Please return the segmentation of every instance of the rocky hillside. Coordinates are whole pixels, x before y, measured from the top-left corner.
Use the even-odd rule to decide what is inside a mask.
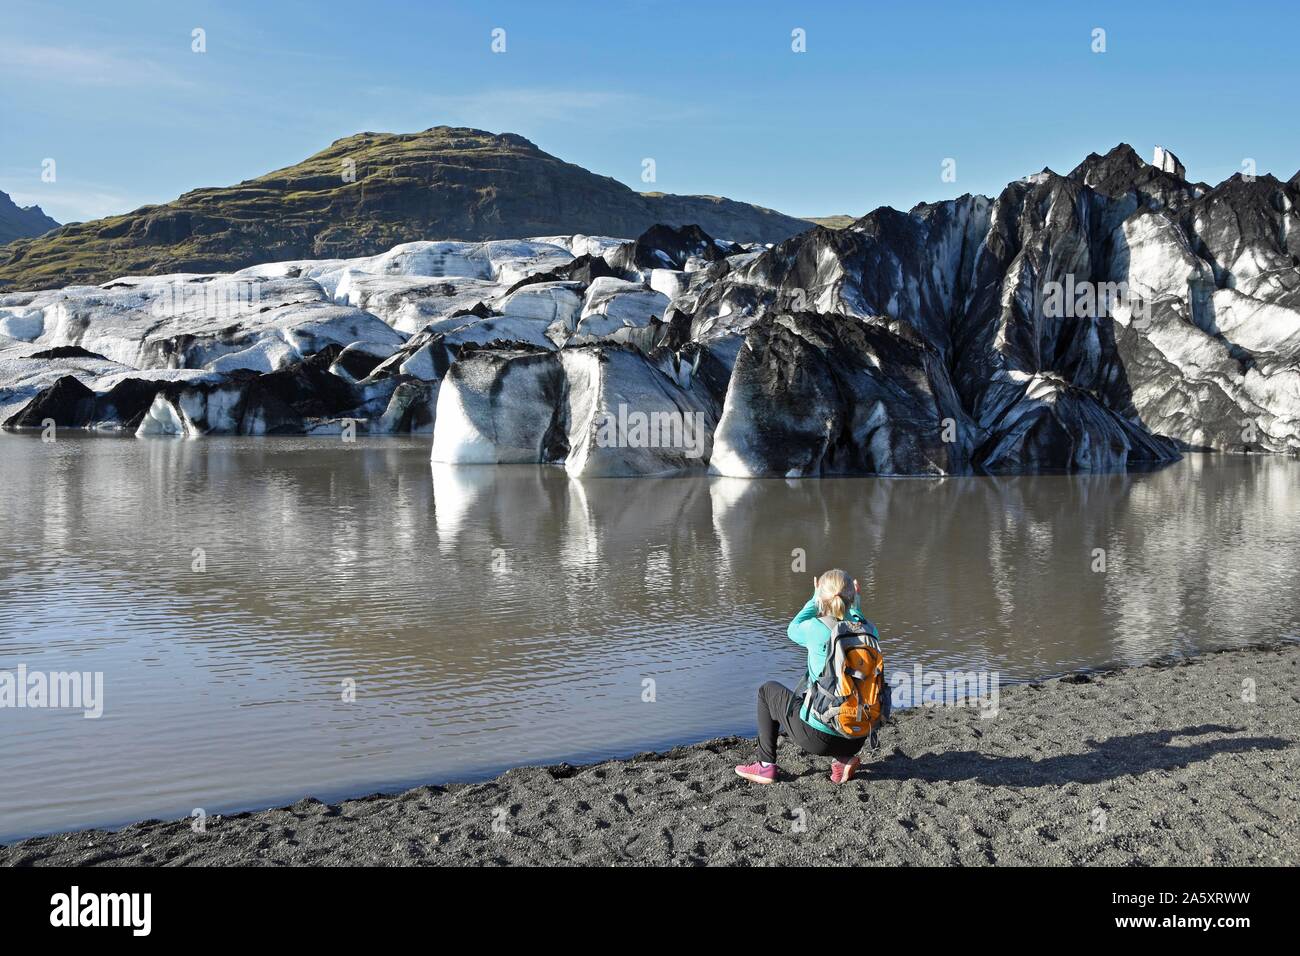
[[[0,192],[0,246],[15,240],[38,236],[51,230],[58,228],[59,224],[43,212],[39,206],[18,207],[7,193]],[[0,252],[1,259],[4,252]]]
[[[92,287],[0,295],[0,422],[9,428],[79,427],[127,429],[141,435],[428,432],[437,463],[555,462],[576,476],[665,474],[705,468],[726,476],[910,475],[1123,469],[1171,462],[1188,450],[1300,453],[1300,178],[1234,177],[1215,187],[1185,181],[1170,153],[1158,167],[1122,145],[1062,175],[1046,170],[1010,184],[995,198],[969,195],[903,212],[880,208],[843,229],[814,228],[769,248],[721,242],[698,227],[653,226],[633,241],[578,235],[499,241],[406,243],[374,257],[287,261],[223,275],[123,279]]]
[[[55,234],[0,250],[0,288],[16,290],[101,282],[124,275],[232,271],[255,264],[292,259],[345,258],[377,254],[402,242],[440,239],[477,240],[574,233],[633,237],[655,224],[697,224],[712,234],[736,241],[777,242],[811,226],[808,222],[762,208],[715,197],[638,193],[612,178],[600,176],[543,152],[521,136],[437,126],[417,134],[359,134],[338,141],[303,162],[232,187],[198,189],[164,205],[144,207],[129,214],[64,227]]]

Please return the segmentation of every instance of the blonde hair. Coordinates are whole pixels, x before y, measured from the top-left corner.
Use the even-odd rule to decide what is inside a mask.
[[[831,615],[837,620],[842,620],[854,602],[855,596],[851,579],[843,570],[831,569],[822,574],[817,582],[816,595],[817,608],[819,616]]]

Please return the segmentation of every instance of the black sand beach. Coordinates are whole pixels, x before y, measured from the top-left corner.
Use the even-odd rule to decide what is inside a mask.
[[[1300,853],[1300,646],[1286,643],[1003,688],[998,717],[982,719],[975,709],[913,709],[900,714],[857,779],[838,788],[828,782],[825,761],[796,757],[783,745],[781,783],[758,787],[734,776],[732,765],[753,758],[753,740],[727,738],[586,766],[524,767],[478,784],[420,788],[328,805],[309,798],[287,807],[209,819],[206,833],[195,833],[189,821],[145,821],[114,832],[94,830],[35,838],[0,847],[2,865],[131,865],[802,864],[1297,865]],[[1255,700],[1243,699],[1252,680]]]

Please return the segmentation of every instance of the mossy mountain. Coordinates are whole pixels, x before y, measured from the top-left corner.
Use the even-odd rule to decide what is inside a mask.
[[[402,242],[426,239],[475,240],[575,233],[636,237],[654,224],[697,224],[710,234],[737,241],[777,242],[810,227],[810,223],[764,208],[716,197],[638,193],[620,182],[555,158],[521,136],[442,126],[411,134],[363,133],[341,139],[303,162],[230,187],[197,189],[163,205],[146,206],[127,214],[67,226],[41,237],[14,242],[0,250],[0,289],[41,289],[105,281],[122,275],[228,271],[266,262],[305,258],[353,257],[378,253]]]

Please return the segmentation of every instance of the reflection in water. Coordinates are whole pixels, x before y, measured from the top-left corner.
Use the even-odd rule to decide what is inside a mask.
[[[753,691],[764,678],[798,679],[801,656],[784,638],[784,624],[808,595],[813,572],[840,565],[861,579],[891,667],[982,668],[1016,679],[1295,634],[1300,593],[1300,462],[1196,456],[1160,472],[1124,475],[884,480],[570,479],[560,468],[429,466],[426,439],[257,439],[141,440],[76,436],[47,445],[29,436],[0,436],[0,669],[104,671],[105,716],[91,721],[71,711],[0,710],[0,836],[256,805],[479,775],[518,763],[587,758],[752,728]],[[356,681],[356,702],[342,699],[347,680]]]

